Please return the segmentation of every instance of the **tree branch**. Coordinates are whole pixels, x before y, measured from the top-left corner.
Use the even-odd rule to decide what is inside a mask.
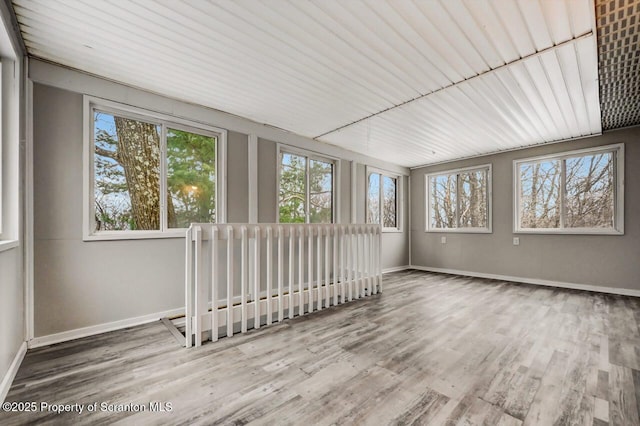
[[[119,159],[116,151],[110,151],[105,149],[98,146],[95,146],[95,150],[96,154],[97,154],[104,157],[110,158],[119,163]]]

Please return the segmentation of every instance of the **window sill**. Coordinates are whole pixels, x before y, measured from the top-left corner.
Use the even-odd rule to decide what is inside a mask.
[[[609,229],[604,230],[594,229],[560,229],[556,230],[552,229],[517,229],[512,233],[517,234],[559,235],[597,235],[620,236],[624,235],[624,231],[613,230]]]
[[[20,242],[17,240],[8,240],[4,241],[0,241],[0,252],[1,252],[15,248],[20,246]]]
[[[459,229],[426,229],[424,233],[455,233],[462,234],[466,233],[471,234],[492,234],[492,230],[484,228],[480,229],[468,228],[463,228]]]
[[[155,231],[106,231],[85,235],[82,240],[88,242],[93,241],[103,241],[126,240],[164,239],[173,238],[185,238],[187,229],[178,229],[165,232]]]
[[[392,228],[382,228],[382,233],[403,233],[403,231],[402,229]]]

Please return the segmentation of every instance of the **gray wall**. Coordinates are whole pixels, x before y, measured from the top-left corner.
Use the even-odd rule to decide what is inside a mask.
[[[20,347],[25,340],[24,325],[24,299],[22,277],[22,263],[21,246],[0,252],[0,383],[4,378]]]
[[[277,211],[278,189],[276,184],[277,178],[277,143],[260,138],[258,140],[258,221],[262,223],[273,223],[277,222]]]
[[[248,168],[248,136],[237,132],[228,132],[227,157],[228,168],[227,169],[227,179],[229,183],[227,197],[227,222],[232,223],[247,223],[249,219],[249,208],[248,191],[249,187]]]
[[[134,240],[82,242],[83,181],[82,138],[82,95],[41,85],[34,85],[34,182],[35,332],[36,337],[68,330],[130,318],[179,307],[184,293],[180,285],[183,279],[184,243],[182,239]],[[230,149],[229,157],[234,158],[235,149]],[[229,146],[235,138],[231,134]]]
[[[81,86],[76,91],[38,83],[34,85],[35,255],[35,333],[36,337],[174,310],[184,306],[184,238],[171,238],[142,240],[82,241],[83,119]],[[117,93],[121,90],[127,93],[113,100],[151,109],[157,104],[161,112],[182,108],[188,109],[191,113],[198,121],[228,129],[227,166],[227,222],[248,222],[248,134],[233,130],[216,120],[217,112],[192,105],[187,105],[96,78],[78,74],[76,82],[88,78],[92,87],[113,87],[108,93]],[[271,223],[276,221],[277,189],[277,143],[270,138],[258,138],[258,221]],[[384,268],[407,265],[407,232],[383,237]],[[350,158],[341,161],[339,204],[342,224],[350,220]],[[311,140],[315,152],[335,156],[336,148]],[[310,147],[297,145],[282,131],[284,142],[305,149]],[[75,72],[56,68],[52,70],[66,75]],[[378,161],[370,159],[378,167],[385,166]],[[364,187],[358,186],[358,192],[364,192]],[[387,165],[394,171],[398,166]]]
[[[413,170],[411,174],[412,218],[411,243],[412,265],[489,274],[572,283],[640,290],[640,199],[640,127],[606,133],[601,136],[504,153]],[[539,235],[513,233],[513,160],[522,158],[621,142],[625,142],[625,234],[621,236],[587,235]],[[493,234],[425,233],[425,200],[424,177],[425,173],[483,164],[493,164]],[[520,237],[520,246],[514,246],[512,240],[514,236]],[[447,244],[440,244],[440,236],[447,236]]]

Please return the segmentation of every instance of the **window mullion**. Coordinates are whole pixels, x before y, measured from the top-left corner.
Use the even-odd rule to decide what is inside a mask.
[[[166,231],[168,227],[167,196],[167,167],[166,163],[167,159],[166,147],[167,133],[167,129],[166,124],[163,123],[161,127],[161,133],[159,150],[160,148],[159,182],[160,223],[160,231]]]
[[[516,190],[514,196],[515,206],[514,206],[516,214],[515,215],[516,225],[515,229],[520,230],[522,226],[522,222],[521,218],[522,214],[521,207],[522,202],[521,199],[522,195],[521,168],[521,164],[516,164],[514,167],[514,174],[515,186]]]
[[[613,215],[612,221],[613,225],[613,229],[619,230],[618,197],[621,195],[617,192],[619,191],[618,184],[618,150],[610,152],[612,156],[613,178],[612,186],[613,196],[613,207],[612,211]]]
[[[455,192],[456,200],[456,228],[460,230],[460,173],[456,174],[456,194]]]
[[[304,157],[305,159],[305,165],[304,188],[305,194],[304,211],[305,223],[311,223],[311,190],[310,186],[311,176],[311,168],[310,164],[312,159],[308,157]]]
[[[383,210],[383,202],[384,204],[383,191],[384,178],[382,174],[383,173],[378,173],[378,215],[379,223],[381,227],[384,227]]]
[[[402,196],[400,188],[402,176],[397,176],[396,180],[395,191],[395,226],[399,231],[401,228],[401,214],[400,212],[401,208],[400,197]]]
[[[89,199],[89,209],[90,215],[89,220],[90,230],[84,230],[90,232],[95,231],[97,226],[96,218],[95,183],[96,179],[95,174],[95,149],[96,145],[95,130],[95,116],[96,112],[94,107],[89,107],[90,123],[90,132],[89,137],[91,152],[88,159],[90,173],[89,171],[88,176],[89,183],[88,185],[89,191],[88,195]]]
[[[560,160],[561,165],[560,182],[560,186],[558,192],[559,192],[560,214],[560,229],[564,229],[566,221],[565,219],[566,211],[565,198],[566,200],[566,159]]]
[[[335,190],[336,184],[335,185],[336,179],[336,162],[331,163],[331,215],[332,213],[331,219],[331,223],[334,224],[336,223],[337,212],[336,209]]]
[[[489,205],[491,194],[489,194],[489,170],[485,168],[484,173],[484,186],[481,190],[484,192],[485,200],[485,213],[486,217],[485,226],[487,229],[491,228],[490,223],[491,219],[489,213],[490,209]]]

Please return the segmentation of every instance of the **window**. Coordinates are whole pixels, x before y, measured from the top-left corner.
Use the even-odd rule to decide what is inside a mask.
[[[473,232],[491,232],[491,164],[476,167],[442,172],[426,175],[425,180],[427,205],[426,226],[426,231]]]
[[[20,204],[19,191],[20,174],[19,173],[20,142],[19,134],[20,88],[22,76],[21,72],[20,61],[16,59],[9,47],[0,46],[0,251],[17,247],[19,243],[19,208]]]
[[[333,223],[335,214],[334,203],[335,173],[335,161],[305,153],[281,149],[279,153],[279,192],[278,219],[280,223]]]
[[[598,148],[567,152],[562,154],[518,160],[514,162],[515,190],[515,232],[604,233],[623,233],[623,144]]]
[[[367,214],[366,223],[381,224],[384,231],[396,231],[400,230],[400,203],[399,199],[401,176],[389,175],[382,171],[367,168],[367,189],[366,210]]]
[[[218,154],[226,136],[223,130],[210,128],[165,117],[114,107],[110,104],[90,104],[91,136],[90,160],[91,180],[88,237],[115,237],[136,238],[157,237],[183,234],[174,230],[187,228],[192,222],[209,223],[222,221],[218,180],[222,163]]]
[[[3,190],[3,171],[4,167],[3,165],[4,157],[3,159],[4,137],[4,124],[2,118],[2,114],[4,107],[4,94],[2,86],[3,86],[3,70],[2,57],[0,57],[0,241],[4,239],[3,230],[3,218],[4,198],[5,196]]]

